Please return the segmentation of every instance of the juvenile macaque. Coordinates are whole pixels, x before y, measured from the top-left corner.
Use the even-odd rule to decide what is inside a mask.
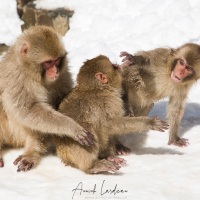
[[[153,106],[153,103],[165,97],[169,97],[167,112],[168,121],[170,130],[169,140],[168,144],[171,144],[179,146],[188,146],[188,140],[178,136],[179,127],[184,111],[186,99],[189,91],[192,86],[200,77],[200,46],[192,43],[188,43],[176,49],[166,48],[160,48],[149,51],[142,51],[132,55],[126,52],[121,52],[121,57],[124,57],[123,62],[124,69],[123,74],[123,84],[125,92],[125,102],[127,114],[131,116],[146,116]]]
[[[18,157],[13,163],[18,166],[18,171],[27,171],[34,165],[36,165],[45,151],[46,147],[44,147],[46,138],[49,134],[53,134],[62,136],[66,135],[82,144],[87,145],[93,144],[93,136],[69,117],[63,115],[56,110],[64,96],[72,89],[72,79],[67,67],[68,63],[64,46],[59,35],[51,28],[44,26],[37,26],[31,28],[23,33],[9,49],[5,56],[2,59],[0,63],[0,167],[4,166],[2,155],[2,150],[5,145],[11,145],[15,147],[20,147],[24,146],[25,150],[24,154]]]
[[[87,61],[83,64],[77,77],[77,85],[62,102],[58,110],[65,115],[72,118],[86,129],[94,134],[96,143],[91,146],[82,146],[78,143],[68,137],[62,138],[58,136],[54,137],[57,153],[61,159],[66,165],[70,165],[87,173],[116,172],[125,162],[123,159],[115,157],[116,153],[115,144],[113,138],[116,135],[120,135],[135,131],[137,132],[146,131],[151,129],[153,130],[164,131],[168,125],[163,121],[157,118],[143,117],[124,117],[123,102],[121,98],[122,84],[122,78],[120,68],[116,65],[112,64],[107,57],[102,55]]]

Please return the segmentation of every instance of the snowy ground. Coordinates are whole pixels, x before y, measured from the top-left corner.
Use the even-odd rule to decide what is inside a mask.
[[[115,175],[87,175],[78,170],[63,165],[57,157],[51,156],[45,157],[36,168],[26,173],[17,173],[16,168],[12,163],[17,156],[23,152],[23,150],[9,150],[4,153],[5,167],[0,170],[0,199],[15,200],[29,200],[33,199],[42,200],[67,200],[71,199],[82,200],[90,199],[151,200],[200,200],[200,136],[198,135],[200,131],[200,83],[197,83],[192,89],[188,97],[187,106],[184,118],[181,125],[180,135],[190,139],[190,145],[185,148],[180,148],[167,145],[168,135],[168,130],[164,133],[150,131],[146,134],[138,135],[137,134],[125,136],[121,139],[133,150],[130,156],[123,156],[127,161],[128,165],[124,167]],[[76,12],[71,19],[70,24],[71,29],[63,39],[69,54],[71,70],[75,79],[79,68],[84,61],[100,54],[105,54],[114,62],[120,63],[119,52],[125,50],[133,53],[139,50],[146,50],[166,46],[176,47],[186,42],[193,42],[200,43],[200,6],[199,1],[195,0],[119,0],[89,0],[85,1],[77,0],[37,0],[38,7],[46,8],[67,7],[72,9]],[[20,26],[22,23],[17,16],[16,9],[15,0],[7,0],[0,3],[0,43],[12,44],[16,37],[21,33]],[[157,103],[149,115],[157,115],[164,119],[167,99]],[[105,191],[107,190],[113,190],[116,186],[121,192],[117,194]],[[72,192],[77,187],[88,191],[89,192],[80,191]]]

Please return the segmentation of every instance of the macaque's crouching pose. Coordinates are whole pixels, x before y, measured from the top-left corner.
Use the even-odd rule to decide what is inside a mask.
[[[162,131],[167,128],[167,124],[161,120],[156,118],[144,117],[124,117],[123,102],[121,98],[122,82],[121,72],[118,66],[111,63],[107,57],[101,55],[93,59],[86,61],[81,68],[77,78],[77,85],[62,102],[58,110],[65,115],[72,118],[86,129],[95,135],[95,144],[91,146],[82,146],[78,143],[67,137],[63,138],[55,135],[54,139],[58,155],[65,164],[78,168],[87,173],[116,172],[125,162],[123,159],[115,157],[116,153],[114,135],[120,135],[135,131],[138,132],[150,130],[150,129]]]

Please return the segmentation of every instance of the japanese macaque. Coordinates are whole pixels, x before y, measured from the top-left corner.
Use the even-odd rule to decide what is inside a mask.
[[[10,47],[8,51],[2,59],[0,63],[0,167],[4,166],[2,152],[4,145],[10,145],[16,147],[25,147],[25,153],[19,156],[13,163],[18,166],[18,171],[26,171],[38,163],[41,157],[45,152],[45,141],[49,134],[53,134],[61,136],[66,135],[84,145],[89,145],[93,143],[93,135],[88,132],[71,118],[60,113],[56,110],[64,96],[72,89],[72,79],[67,67],[68,63],[64,46],[59,35],[51,28],[44,26],[35,26],[25,31],[16,41],[14,45]]]
[[[151,129],[153,130],[164,131],[168,126],[165,122],[157,118],[143,117],[124,117],[123,101],[121,97],[122,85],[122,78],[119,66],[112,64],[108,58],[102,55],[87,61],[84,64],[81,68],[77,77],[77,85],[62,102],[58,110],[65,115],[72,118],[87,130],[93,133],[96,141],[94,145],[90,146],[81,146],[80,144],[68,137],[62,138],[56,135],[54,138],[57,154],[66,165],[70,165],[87,173],[116,172],[125,162],[123,159],[115,157],[116,153],[114,136],[136,131],[137,132],[146,131]]]
[[[188,140],[178,136],[180,122],[182,118],[188,93],[193,84],[200,78],[200,46],[192,43],[188,43],[176,49],[166,48],[160,48],[149,51],[142,51],[132,55],[126,52],[121,52],[121,57],[123,57],[123,84],[125,92],[125,103],[127,115],[132,116],[146,116],[153,106],[153,103],[165,97],[169,97],[169,100],[167,108],[167,115],[169,127],[169,139],[168,144],[171,144],[182,147],[188,145]]]

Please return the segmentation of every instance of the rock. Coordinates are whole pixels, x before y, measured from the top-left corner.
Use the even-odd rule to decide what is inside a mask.
[[[8,46],[4,44],[0,44],[0,55],[6,51],[7,51],[9,47]]]
[[[24,22],[24,24],[22,26],[22,31],[23,31],[31,26],[36,25],[45,25],[50,26],[52,27],[62,35],[65,35],[66,33],[69,29],[69,18],[72,17],[72,16],[74,12],[68,9],[62,8],[60,8],[53,10],[38,9],[36,8],[34,3],[33,0],[17,0],[18,4],[18,13],[21,18]],[[22,7],[23,9],[20,8]]]
[[[17,12],[21,20],[23,13],[23,8],[27,3],[32,2],[35,0],[16,0],[17,2]]]

